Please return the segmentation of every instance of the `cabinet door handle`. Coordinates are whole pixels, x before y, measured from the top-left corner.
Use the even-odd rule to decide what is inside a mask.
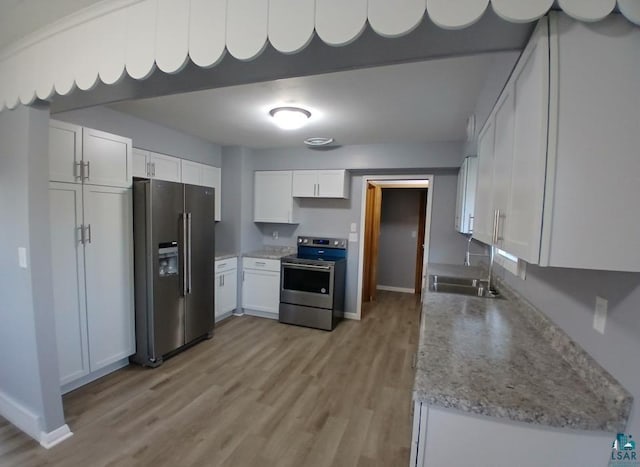
[[[79,238],[78,242],[83,245],[85,244],[85,240],[84,225],[80,225],[77,229],[78,234]]]
[[[155,178],[156,174],[156,167],[155,163],[150,164],[152,165],[152,174]]]
[[[472,222],[474,219],[474,215],[473,217],[470,213],[469,215],[468,222],[468,229],[469,233],[472,233],[473,231],[472,226]]]
[[[146,176],[149,177],[151,176],[150,169],[150,164],[148,161],[146,164]]]
[[[74,162],[74,170],[73,168],[74,174],[74,179],[78,179],[82,180],[82,176],[83,172],[82,167],[82,162]]]
[[[496,243],[503,240],[503,236],[500,236],[500,221],[503,216],[500,209],[497,210],[496,223]]]
[[[223,275],[221,276],[222,280],[222,286],[226,285],[225,284],[225,276]]]
[[[243,270],[242,276],[242,280],[244,283],[245,279],[245,273]]]
[[[91,179],[90,178],[90,161],[87,161],[85,164],[86,170],[86,174],[84,178],[87,180]]]
[[[497,227],[497,210],[494,210],[493,222],[492,231],[492,241],[491,239],[492,244],[495,244],[497,240],[496,239],[497,235],[496,231]]]
[[[92,243],[92,237],[91,228],[91,224],[88,224],[86,227],[87,236],[86,238],[86,242],[90,244]]]

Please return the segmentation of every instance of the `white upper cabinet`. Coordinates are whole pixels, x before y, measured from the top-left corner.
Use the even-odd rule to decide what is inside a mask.
[[[133,176],[143,178],[151,178],[168,181],[177,182],[181,182],[181,161],[179,158],[140,149],[134,147],[133,152]]]
[[[183,159],[181,162],[181,177],[182,183],[211,187],[215,189],[215,221],[221,221],[221,169],[219,168]]]
[[[637,65],[640,61],[640,31],[619,16],[613,15],[597,23],[586,25],[560,13],[553,13],[540,21],[478,139],[479,165],[474,235],[479,240],[494,245],[530,263],[546,266],[603,270],[640,271],[640,250],[636,247],[640,234],[640,223],[635,215],[640,194],[640,158],[636,155],[640,142],[640,82],[637,78]]]
[[[458,185],[456,205],[455,227],[458,232],[467,234],[473,232],[474,214],[474,210],[476,191],[478,164],[478,158],[474,156],[469,156],[464,159],[458,177]]]
[[[131,139],[88,128],[83,128],[83,145],[84,183],[95,185],[122,187],[132,187],[132,144]]]
[[[50,119],[49,126],[49,163],[50,181],[120,187],[131,187],[133,174],[133,159],[131,139],[92,129]]]
[[[254,222],[285,223],[295,223],[295,206],[292,194],[292,181],[293,175],[292,171],[256,171],[254,182]]]
[[[190,184],[195,185],[201,185],[202,183],[201,168],[202,164],[183,159],[181,162],[181,179],[182,183]]]
[[[149,151],[144,150],[136,148],[133,148],[132,153],[132,173],[134,177],[143,178],[150,178],[151,171],[149,166],[150,160],[150,156]]]
[[[493,116],[491,116],[481,131],[478,136],[478,175],[474,213],[474,218],[473,237],[482,242],[489,244],[493,243],[493,225],[495,218],[492,208],[493,163],[493,153],[495,130]]]
[[[50,120],[49,127],[49,180],[53,181],[74,183],[75,182],[81,182],[82,144],[82,127],[64,122],[54,120]]]
[[[302,170],[300,171],[293,171],[293,187],[292,191],[294,197],[336,198],[349,198],[349,179],[347,170]]]

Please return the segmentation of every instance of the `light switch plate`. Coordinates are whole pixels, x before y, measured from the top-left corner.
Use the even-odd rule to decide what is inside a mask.
[[[595,306],[595,310],[593,322],[593,327],[598,333],[604,334],[605,330],[607,316],[608,306],[608,301],[602,297],[596,296]]]
[[[19,266],[24,269],[27,269],[27,255],[26,248],[24,247],[18,247],[18,254]]]
[[[354,221],[354,223],[351,223],[350,228],[350,232],[354,233],[357,232],[357,225]]]
[[[349,233],[349,242],[355,243],[358,242],[358,238],[357,233]]]

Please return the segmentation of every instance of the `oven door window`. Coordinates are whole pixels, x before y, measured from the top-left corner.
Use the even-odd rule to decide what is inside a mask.
[[[283,289],[293,291],[298,291],[328,295],[330,294],[330,281],[331,275],[329,270],[305,269],[302,267],[285,267],[283,270]]]

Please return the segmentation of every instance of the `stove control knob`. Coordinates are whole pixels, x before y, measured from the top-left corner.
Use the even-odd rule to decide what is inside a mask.
[[[334,242],[334,246],[338,246],[339,242],[337,240],[335,241]]]
[[[308,243],[308,239],[305,238],[303,241],[304,244],[307,244]]]
[[[302,243],[303,241],[302,237],[301,239],[300,237],[298,240],[298,243]]]

